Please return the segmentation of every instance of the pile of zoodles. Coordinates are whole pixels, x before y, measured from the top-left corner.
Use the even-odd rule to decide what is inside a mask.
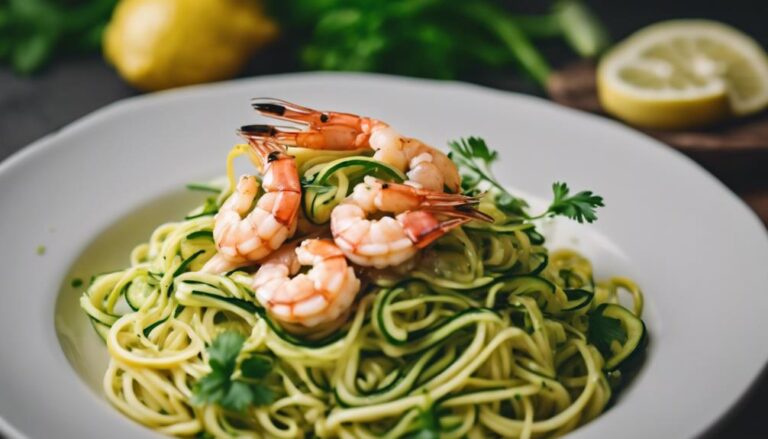
[[[300,186],[300,206],[291,236],[258,262],[242,262],[243,253],[222,260],[221,212],[240,187],[234,177],[231,162],[244,153],[254,159],[256,191],[249,209],[256,209],[271,190],[266,167],[283,159],[258,160],[258,149],[239,144],[228,157],[228,184],[194,184],[190,189],[209,192],[209,198],[180,221],[161,225],[131,252],[129,268],[95,276],[80,301],[98,334],[105,339],[111,357],[103,388],[110,402],[132,419],[167,435],[210,437],[423,437],[557,437],[600,416],[640,362],[648,338],[642,319],[643,297],[637,285],[627,278],[594,279],[591,261],[573,250],[549,251],[536,225],[545,218],[560,215],[591,223],[603,199],[587,191],[571,195],[565,183],[554,184],[554,201],[543,215],[531,215],[525,202],[506,191],[494,178],[489,166],[498,157],[481,139],[473,138],[451,143],[451,158],[462,175],[461,197],[472,205],[461,207],[462,218],[402,263],[384,267],[359,265],[369,256],[349,257],[330,223],[360,185],[369,185],[366,190],[403,190],[414,174],[379,159],[374,148],[334,150],[301,147],[283,139],[281,154],[296,170]],[[345,281],[338,295],[352,294],[307,317],[298,309],[321,293],[333,296],[332,286],[301,291],[296,277],[320,282],[322,271]],[[274,255],[292,256],[294,251],[328,255],[313,266],[284,271]],[[285,273],[271,290],[257,280],[265,266]],[[280,310],[290,294],[301,296],[289,317]],[[426,219],[445,223],[451,214],[438,211]],[[457,200],[446,178],[443,200]],[[364,221],[376,221],[393,213],[381,212]],[[318,249],[302,242],[323,243]]]

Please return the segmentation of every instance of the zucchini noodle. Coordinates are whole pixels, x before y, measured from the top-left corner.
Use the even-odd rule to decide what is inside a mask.
[[[158,226],[149,238],[131,252],[129,268],[94,276],[80,303],[105,342],[111,358],[103,382],[105,394],[114,406],[135,421],[165,434],[183,436],[304,438],[309,436],[353,438],[403,437],[430,428],[444,438],[503,436],[524,438],[561,435],[601,415],[637,364],[647,338],[642,320],[643,295],[631,279],[619,277],[595,281],[590,261],[573,250],[548,251],[534,224],[498,209],[492,192],[486,195],[478,208],[495,219],[493,224],[470,223],[449,233],[402,267],[368,273],[367,287],[360,292],[346,324],[335,332],[310,339],[287,333],[265,313],[249,286],[254,266],[219,276],[198,271],[217,252],[212,238],[213,217],[234,183],[232,159],[249,151],[237,146],[227,159],[230,185],[179,221]],[[207,347],[224,331],[237,331],[246,338],[239,359],[256,352],[275,357],[275,367],[265,383],[276,396],[271,403],[232,413],[215,404],[193,404],[194,384],[211,371]],[[366,174],[397,182],[406,176],[360,151],[333,152],[292,148],[304,184],[303,221],[317,225],[327,223],[331,211]],[[599,342],[606,325],[620,335]]]

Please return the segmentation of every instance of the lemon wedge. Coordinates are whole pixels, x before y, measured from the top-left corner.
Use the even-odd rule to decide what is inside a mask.
[[[673,20],[652,25],[637,32],[611,50],[599,63],[597,75],[598,95],[603,106],[607,112],[634,125],[651,128],[670,129],[690,128],[760,111],[768,105],[768,57],[761,47],[750,37],[725,24],[706,20]]]
[[[253,53],[273,39],[277,31],[275,23],[265,15],[260,0],[120,0],[105,33],[103,41],[105,56],[127,82],[140,89],[150,91],[231,78],[240,71]]]

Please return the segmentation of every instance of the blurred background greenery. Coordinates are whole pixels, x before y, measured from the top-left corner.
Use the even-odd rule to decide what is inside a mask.
[[[461,77],[483,68],[515,65],[528,77],[543,85],[552,68],[537,45],[544,40],[560,40],[583,58],[595,56],[608,45],[607,32],[591,10],[579,0],[543,1],[534,6],[491,0],[265,0],[196,0],[29,0],[0,0],[0,60],[9,64],[20,74],[30,75],[40,70],[52,59],[63,54],[100,51],[103,45],[109,59],[129,82],[141,89],[153,90],[235,76],[257,50],[280,39],[289,38],[291,55],[304,69],[371,71],[447,79]],[[191,47],[184,38],[195,33],[199,40],[219,40],[239,49],[238,56],[226,61],[234,66],[205,65],[205,58],[215,61],[214,47]],[[252,29],[233,29],[233,24],[243,13],[258,17],[251,23],[265,31],[255,34]],[[208,70],[195,75],[178,73],[191,68]],[[162,81],[151,79],[162,75],[176,79]]]
[[[714,0],[680,1],[658,0],[81,0],[0,0],[0,160],[32,141],[108,103],[144,92],[240,77],[312,70],[367,71],[466,81],[501,89],[540,95],[569,106],[622,119],[657,138],[689,155],[745,196],[768,224],[768,113],[761,111],[768,102],[768,70],[762,49],[753,50],[750,62],[733,62],[733,50],[721,59],[709,52],[697,56],[668,59],[669,64],[686,76],[691,67],[714,67],[704,80],[738,83],[727,76],[742,78],[739,88],[728,84],[719,96],[702,96],[696,102],[665,102],[663,93],[654,94],[653,86],[628,99],[617,92],[617,84],[601,82],[596,70],[632,33],[663,20],[698,17],[721,21],[742,31],[749,44],[768,44],[765,19],[768,14],[768,2],[751,0]],[[741,112],[731,111],[735,87],[742,97],[763,93],[758,103]],[[610,108],[600,92],[600,85],[613,93]]]
[[[10,64],[18,74],[30,74],[39,70],[52,58],[57,54],[90,52],[100,50],[103,32],[118,0],[88,0],[84,1],[50,0],[0,0],[0,60]]]
[[[5,110],[0,122],[0,158],[35,138],[113,100],[139,93],[245,76],[312,70],[366,71],[444,79],[458,79],[498,88],[542,95],[569,106],[613,116],[646,128],[687,129],[701,124],[714,128],[704,133],[649,133],[685,152],[722,177],[725,158],[739,161],[726,166],[730,176],[753,175],[759,163],[768,163],[768,117],[757,120],[742,116],[759,112],[760,105],[738,114],[744,126],[727,125],[734,119],[728,100],[734,93],[726,92],[714,98],[704,97],[681,110],[677,102],[671,106],[646,92],[631,100],[614,93],[610,108],[598,88],[602,83],[595,70],[598,61],[635,31],[660,20],[690,17],[716,19],[735,26],[765,45],[768,41],[763,18],[768,15],[768,3],[749,0],[678,2],[663,0],[367,0],[0,0],[0,108]],[[757,84],[768,90],[768,73],[760,74],[759,59],[745,81],[748,96]],[[734,72],[730,61],[704,54],[728,75]],[[698,59],[669,60],[684,74]],[[636,103],[656,99],[654,107],[642,108]],[[706,79],[719,81],[718,73]],[[660,123],[675,120],[676,126]],[[745,77],[743,67],[736,76]],[[767,92],[761,102],[768,103]],[[744,164],[751,166],[746,174]]]

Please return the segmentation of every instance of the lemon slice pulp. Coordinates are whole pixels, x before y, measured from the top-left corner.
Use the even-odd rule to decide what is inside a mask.
[[[732,115],[745,115],[760,111],[768,105],[768,58],[760,46],[748,36],[727,25],[707,20],[673,20],[650,26],[636,33],[618,45],[602,59],[598,69],[598,94],[606,111],[633,124],[653,128],[686,128],[720,121]]]

